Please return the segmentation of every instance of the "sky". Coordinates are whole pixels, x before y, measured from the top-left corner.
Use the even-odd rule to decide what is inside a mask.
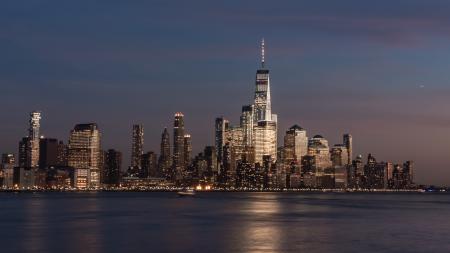
[[[378,160],[399,163],[409,160],[415,161],[415,182],[450,186],[450,1],[445,0],[311,1],[245,1],[241,0],[215,1],[90,1],[7,0],[0,2],[0,116],[0,153],[17,152],[19,139],[27,134],[28,115],[33,109],[42,111],[41,134],[67,141],[70,130],[78,123],[97,122],[102,131],[102,149],[116,148],[124,153],[124,168],[130,164],[132,123],[143,123],[145,131],[145,150],[159,152],[160,137],[164,127],[172,128],[174,112],[184,112],[187,132],[191,133],[194,152],[200,152],[204,146],[214,144],[214,118],[224,116],[237,125],[241,106],[252,102],[256,69],[260,62],[259,42],[264,37],[266,46],[266,65],[271,71],[272,105],[279,122],[279,146],[286,129],[295,124],[304,127],[310,137],[320,133],[333,144],[342,142],[342,134],[349,132],[353,135],[355,154],[373,154]]]

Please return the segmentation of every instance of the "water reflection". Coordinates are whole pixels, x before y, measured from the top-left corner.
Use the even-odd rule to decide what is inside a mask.
[[[282,241],[283,232],[279,222],[277,220],[277,215],[280,211],[281,206],[278,200],[270,194],[258,194],[257,198],[251,201],[247,202],[246,206],[243,207],[243,212],[250,217],[249,218],[241,227],[242,228],[240,238],[241,236],[243,242],[242,249],[246,252],[281,252],[283,240]]]
[[[93,192],[78,199],[78,204],[71,206],[72,210],[68,210],[70,214],[69,215],[65,231],[68,233],[66,238],[70,238],[67,242],[67,249],[76,252],[102,252],[104,231],[102,231],[102,213],[101,198],[98,198],[98,193]]]
[[[23,207],[24,217],[24,223],[22,228],[24,233],[23,238],[17,238],[24,243],[18,244],[23,247],[23,252],[43,252],[48,251],[48,237],[45,236],[45,227],[47,224],[47,220],[44,218],[48,216],[45,214],[47,207],[47,202],[45,199],[41,198],[39,194],[35,194],[33,195],[25,196],[24,200],[25,199]]]

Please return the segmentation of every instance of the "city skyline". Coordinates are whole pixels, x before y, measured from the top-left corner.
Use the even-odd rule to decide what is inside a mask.
[[[260,46],[260,66],[256,69],[254,100],[252,104],[243,105],[239,124],[233,125],[223,116],[216,118],[214,124],[214,146],[205,145],[203,151],[193,156],[191,135],[186,132],[183,112],[174,113],[172,145],[173,151],[170,156],[170,134],[165,127],[161,136],[160,157],[153,151],[144,152],[144,126],[140,124],[132,124],[130,166],[124,170],[122,166],[122,151],[102,146],[102,132],[96,123],[78,123],[71,131],[67,144],[54,138],[46,138],[40,134],[41,111],[30,111],[28,134],[19,141],[18,166],[10,168],[15,165],[10,158],[15,154],[2,153],[1,174],[1,182],[4,189],[16,188],[25,189],[37,188],[42,189],[51,189],[57,187],[76,189],[132,189],[142,187],[149,189],[169,187],[194,187],[198,189],[255,190],[300,189],[391,190],[417,190],[417,185],[414,180],[414,161],[408,160],[404,164],[379,161],[369,152],[365,165],[361,154],[353,158],[353,136],[349,133],[343,134],[342,142],[333,146],[321,134],[308,137],[307,130],[297,125],[292,126],[286,131],[283,145],[278,144],[278,115],[272,113],[270,70],[266,67],[265,56],[265,42],[262,38]]]
[[[334,28],[326,17],[333,17],[332,12],[314,13],[314,4],[308,4],[307,9],[316,15],[314,30],[321,35],[307,37],[311,32],[290,36],[285,33],[292,30],[283,20],[275,19],[267,31],[257,28],[253,16],[245,23],[248,29],[255,28],[252,33],[242,38],[233,37],[235,41],[187,39],[171,42],[172,52],[159,43],[139,48],[145,50],[132,57],[133,50],[116,48],[114,43],[104,49],[94,47],[108,38],[109,32],[100,33],[100,39],[88,38],[84,40],[93,44],[78,47],[66,42],[49,52],[56,53],[60,50],[64,53],[83,52],[74,62],[79,63],[93,58],[92,54],[96,52],[100,62],[90,64],[84,70],[78,65],[73,66],[63,65],[50,73],[56,62],[65,62],[64,59],[42,58],[42,54],[50,49],[42,42],[48,42],[47,23],[37,22],[36,37],[29,43],[17,44],[23,37],[17,36],[8,44],[14,53],[21,48],[28,49],[11,63],[1,60],[7,68],[2,73],[4,91],[0,96],[7,123],[2,125],[1,152],[17,152],[17,137],[25,136],[24,129],[29,111],[37,109],[43,112],[41,132],[44,136],[66,140],[73,125],[85,122],[96,122],[102,130],[105,148],[113,148],[122,151],[124,164],[129,163],[131,124],[143,124],[146,131],[144,150],[159,152],[160,136],[163,128],[172,126],[172,115],[178,111],[184,112],[186,129],[192,136],[193,154],[200,152],[204,145],[214,145],[214,133],[211,126],[217,116],[224,115],[234,124],[238,123],[240,105],[250,103],[253,90],[253,72],[259,63],[256,59],[259,49],[255,44],[262,36],[266,38],[268,50],[268,65],[271,69],[273,108],[281,117],[277,139],[282,140],[284,131],[296,123],[307,130],[310,137],[320,133],[332,143],[340,143],[341,134],[349,132],[353,135],[355,155],[371,153],[383,160],[399,162],[411,159],[415,161],[417,183],[450,184],[448,169],[450,163],[446,157],[450,142],[445,134],[448,124],[446,115],[448,88],[444,86],[448,78],[444,70],[449,64],[445,50],[438,52],[433,47],[437,45],[444,49],[442,31],[434,29],[430,35],[424,33],[428,23],[444,18],[439,15],[433,18],[428,14],[436,5],[428,5],[424,14],[417,14],[418,7],[413,2],[407,11],[403,11],[400,4],[395,4],[391,15],[381,16],[377,10],[369,11],[361,5],[354,5],[375,20],[356,15],[353,19],[365,21],[360,24],[370,33],[364,39],[355,35],[360,27],[342,31],[341,35],[322,33],[325,28],[343,29],[339,25],[345,24],[345,11],[338,8],[334,16],[339,21]],[[162,66],[158,67],[149,60],[158,48],[174,54],[158,57]],[[8,26],[7,33],[27,31],[29,23],[23,20],[18,29]],[[377,34],[377,26],[386,27],[385,20],[395,24],[389,32]],[[138,63],[150,63],[146,68],[126,68],[126,63],[134,60]],[[14,75],[15,65],[21,61],[25,62],[23,75]],[[344,44],[350,40],[359,42],[353,54]],[[92,88],[91,92],[79,100],[80,90]],[[130,38],[140,38],[141,27],[137,27],[137,34],[131,34]],[[304,27],[314,24],[306,19],[299,23]],[[336,44],[332,45],[320,36],[335,39]],[[171,74],[171,69],[181,69],[180,76]],[[189,51],[205,44],[209,45],[203,50]],[[115,74],[107,74],[118,67],[123,70]],[[108,56],[113,58],[112,64],[103,62]],[[241,15],[253,13],[244,7]],[[108,11],[117,12],[117,6],[110,6]],[[64,20],[75,27],[70,16]],[[11,53],[6,53],[6,60],[13,59]],[[121,14],[128,15],[130,9],[125,9]],[[37,16],[30,16],[28,20],[34,21]],[[286,31],[274,31],[283,26]],[[420,40],[429,39],[434,41],[426,43]],[[225,20],[221,15],[215,21]],[[276,18],[276,14],[268,14],[271,18]],[[437,61],[429,60],[437,55]],[[202,19],[194,19],[195,24]],[[216,25],[227,28],[225,24]],[[257,7],[261,10],[269,7]]]

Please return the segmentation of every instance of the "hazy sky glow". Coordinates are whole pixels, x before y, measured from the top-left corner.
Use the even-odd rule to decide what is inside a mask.
[[[42,135],[67,140],[71,128],[77,123],[98,122],[103,134],[103,149],[115,148],[125,153],[124,166],[128,166],[131,147],[131,124],[144,123],[146,150],[159,151],[160,134],[165,126],[171,127],[173,114],[182,110],[196,152],[213,143],[214,117],[223,115],[237,124],[241,106],[250,103],[253,95],[255,72],[259,62],[259,41],[263,36],[266,41],[266,63],[271,72],[273,111],[279,115],[280,140],[288,127],[296,123],[307,129],[309,137],[320,133],[333,144],[340,142],[342,133],[349,132],[353,135],[356,153],[366,156],[369,151],[380,161],[402,162],[408,159],[415,160],[416,180],[420,183],[450,184],[450,0],[309,1],[202,1],[3,1],[0,5],[0,109],[2,121],[0,128],[0,152],[17,152],[19,139],[26,134],[28,113],[35,109],[43,111]]]

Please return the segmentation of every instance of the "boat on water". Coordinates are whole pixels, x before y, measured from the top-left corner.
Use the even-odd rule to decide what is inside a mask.
[[[195,196],[195,191],[192,189],[184,189],[182,190],[177,192],[178,196],[182,197],[187,196]]]

